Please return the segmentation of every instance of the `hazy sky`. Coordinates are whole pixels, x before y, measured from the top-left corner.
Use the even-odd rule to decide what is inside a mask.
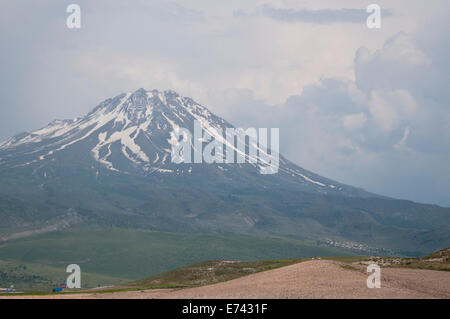
[[[119,1],[98,0],[94,1],[10,1],[0,0],[0,140],[41,127],[56,118],[71,118],[85,114],[106,98],[143,87],[147,89],[173,89],[196,100],[238,126],[280,127],[281,151],[291,160],[305,168],[327,177],[385,195],[450,206],[450,61],[450,4],[449,0],[419,1],[339,1],[335,0],[235,1],[194,0],[190,1],[135,0]],[[367,29],[365,8],[371,3],[378,3],[382,9],[382,29]],[[71,2],[81,6],[81,29],[68,29],[66,8]]]

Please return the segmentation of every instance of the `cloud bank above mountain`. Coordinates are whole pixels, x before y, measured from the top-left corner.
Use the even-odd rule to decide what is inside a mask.
[[[360,9],[351,8],[329,9],[325,9],[313,10],[305,8],[298,9],[292,8],[278,8],[268,4],[264,4],[256,8],[256,10],[252,12],[246,12],[242,10],[236,10],[233,16],[245,18],[261,16],[269,18],[278,21],[283,21],[289,23],[305,23],[320,24],[343,23],[355,23],[360,24],[367,19],[367,10],[362,8]],[[392,12],[388,9],[383,10],[383,17],[388,17],[392,16]]]
[[[316,83],[304,87],[302,94],[290,96],[284,103],[276,106],[266,105],[264,101],[255,99],[252,91],[247,89],[230,90],[223,96],[233,108],[228,108],[229,118],[236,118],[241,124],[250,122],[259,126],[276,124],[281,127],[282,147],[290,157],[300,159],[305,166],[323,174],[377,191],[381,193],[424,201],[433,200],[448,203],[450,170],[446,164],[450,158],[450,104],[448,75],[450,71],[447,60],[438,58],[447,56],[441,50],[449,50],[446,46],[435,48],[431,53],[421,46],[423,40],[403,33],[399,33],[388,39],[380,50],[372,52],[363,47],[355,51],[355,80],[335,78],[324,78]]]

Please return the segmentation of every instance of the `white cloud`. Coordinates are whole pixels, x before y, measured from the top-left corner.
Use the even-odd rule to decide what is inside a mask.
[[[372,91],[371,94],[370,100],[368,101],[370,114],[383,133],[390,133],[402,123],[409,120],[414,116],[417,109],[417,105],[414,99],[408,91],[404,90],[397,90],[393,91]]]
[[[264,4],[256,8],[255,12],[248,13],[241,9],[235,11],[233,16],[240,18],[249,18],[257,16],[262,16],[279,21],[291,23],[329,24],[338,23],[356,23],[361,24],[365,22],[367,18],[366,8],[358,6],[357,8],[319,9],[275,7],[268,4]],[[392,16],[391,10],[384,8],[383,13],[384,17],[388,17]]]
[[[239,112],[228,111],[232,118],[245,118],[250,125],[277,126],[281,128],[281,150],[291,159],[309,169],[344,182],[365,187],[372,191],[393,196],[431,202],[436,201],[449,205],[450,171],[447,165],[437,163],[448,163],[450,156],[450,113],[448,107],[450,99],[441,94],[436,94],[435,87],[446,87],[443,93],[450,89],[450,84],[441,82],[449,70],[448,65],[433,59],[418,46],[417,38],[411,35],[399,34],[389,39],[383,47],[373,53],[365,49],[357,50],[355,62],[355,81],[337,78],[326,78],[305,87],[300,95],[292,96],[279,106],[272,107],[259,100],[254,99],[250,89],[242,95],[236,94],[230,104],[239,107]],[[401,56],[395,56],[393,45]],[[429,76],[431,64],[433,77]],[[251,105],[247,109],[242,105]]]
[[[355,113],[357,114],[352,114],[344,115],[342,118],[343,125],[346,130],[352,131],[356,130],[360,130],[365,126],[367,121],[367,117],[365,113]]]

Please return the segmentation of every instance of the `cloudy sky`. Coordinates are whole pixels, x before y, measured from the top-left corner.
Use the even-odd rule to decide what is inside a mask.
[[[450,34],[450,4],[449,0],[415,1],[392,0],[386,1],[337,0],[223,1],[199,0],[184,1],[142,0],[112,1],[102,0],[90,1],[72,0],[8,1],[0,0],[0,140],[41,127],[56,118],[71,118],[85,114],[104,99],[143,87],[147,89],[173,89],[196,100],[238,126],[280,127],[281,152],[288,158],[305,168],[330,178],[388,196],[450,206]],[[382,7],[382,29],[368,29],[366,7],[374,2]],[[72,2],[81,6],[81,29],[68,29],[66,8]]]

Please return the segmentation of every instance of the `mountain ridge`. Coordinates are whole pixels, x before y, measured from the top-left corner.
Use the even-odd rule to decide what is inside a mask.
[[[119,140],[122,145],[121,153],[134,164],[143,166],[144,170],[149,170],[156,166],[160,167],[170,163],[170,149],[172,141],[171,131],[177,129],[183,122],[192,132],[194,119],[206,122],[207,126],[215,129],[235,128],[230,123],[212,113],[205,107],[197,103],[189,97],[182,97],[173,90],[160,91],[156,90],[147,91],[141,88],[132,93],[123,93],[111,99],[105,100],[85,116],[70,120],[54,120],[45,127],[28,133],[21,133],[0,145],[0,152],[15,151],[15,155],[28,145],[34,144],[37,149],[22,152],[29,160],[21,164],[26,165],[37,163],[74,144],[96,135],[99,141],[91,150],[96,161],[106,166],[108,170],[121,171],[104,157],[112,156],[111,149]],[[307,184],[320,192],[333,192],[346,186],[348,193],[354,192],[359,195],[376,196],[361,189],[345,185],[300,168],[282,156],[279,163],[283,174],[299,177]],[[7,158],[0,156],[0,165],[8,165]],[[46,141],[50,142],[50,146],[59,146],[53,149],[42,144]],[[164,173],[168,173],[173,169],[164,169]],[[150,162],[156,165],[144,165]],[[223,164],[229,169],[231,165]],[[165,141],[161,140],[164,134]]]

